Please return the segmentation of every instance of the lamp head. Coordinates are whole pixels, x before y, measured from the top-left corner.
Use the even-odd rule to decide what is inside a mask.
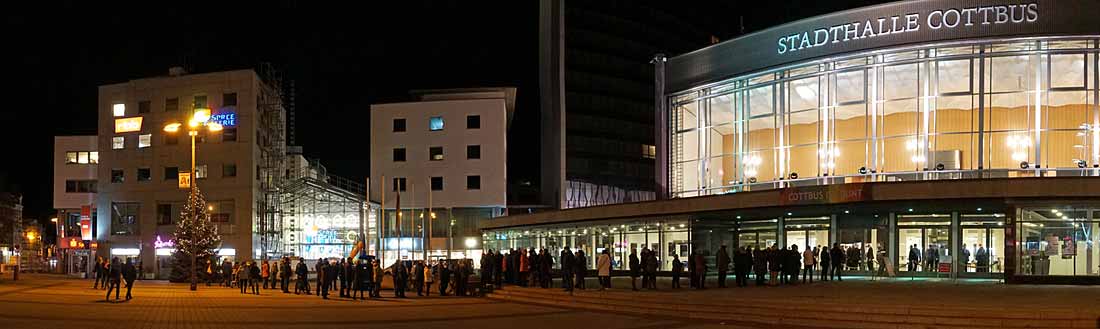
[[[211,114],[210,109],[204,108],[198,108],[200,109],[195,109],[192,120],[200,124],[208,122],[210,118]]]
[[[173,133],[178,132],[179,129],[181,125],[180,123],[172,123],[165,126],[164,129],[165,132]]]

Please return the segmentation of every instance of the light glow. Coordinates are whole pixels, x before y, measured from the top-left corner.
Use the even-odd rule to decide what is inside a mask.
[[[115,103],[117,104],[113,104],[112,108],[113,116],[118,117],[124,116],[125,114],[125,104],[119,103]]]
[[[130,118],[123,118],[115,119],[115,133],[135,132],[141,130],[142,122],[142,117],[134,117]]]
[[[472,249],[476,247],[477,245],[477,239],[475,238],[469,237],[471,238],[466,238],[464,243],[467,248],[468,249]]]
[[[182,124],[178,123],[172,123],[165,126],[164,129],[165,132],[173,133],[178,132],[179,129]]]
[[[206,123],[211,118],[211,113],[209,109],[202,108],[196,109],[191,120],[201,123]]]
[[[208,129],[213,132],[215,132],[223,130],[223,126],[221,124],[215,123],[209,123],[208,125]]]

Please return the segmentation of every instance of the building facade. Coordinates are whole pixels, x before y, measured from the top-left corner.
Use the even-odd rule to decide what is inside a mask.
[[[573,245],[594,249],[613,248],[619,256],[644,245],[657,250],[667,270],[671,256],[699,252],[712,255],[719,245],[742,247],[769,246],[826,247],[835,244],[850,251],[848,269],[865,275],[884,268],[898,275],[1003,278],[1011,282],[1055,282],[1100,283],[1100,216],[1100,190],[1093,188],[1100,175],[1100,107],[1098,101],[1100,27],[1083,14],[1100,10],[1096,1],[967,2],[961,1],[925,1],[884,4],[831,14],[782,25],[671,58],[656,57],[657,81],[664,99],[658,106],[657,173],[670,199],[639,204],[585,209],[544,217],[538,215],[505,217],[485,236],[502,244]]]
[[[201,131],[197,137],[195,182],[204,194],[223,240],[218,256],[240,259],[251,259],[265,252],[262,224],[268,217],[262,212],[266,186],[282,176],[285,153],[285,130],[281,127],[285,121],[279,93],[252,69],[188,75],[174,69],[169,76],[138,79],[121,83],[99,86],[98,189],[93,205],[96,217],[92,234],[98,245],[98,255],[133,259],[143,265],[144,272],[167,277],[170,256],[174,249],[170,240],[189,191],[178,184],[179,175],[190,171],[190,142],[186,133],[168,133],[161,130],[169,123],[187,122],[196,108],[211,109],[212,120],[223,124],[224,130],[217,132]]]
[[[98,186],[98,165],[99,161],[98,136],[58,136],[54,137],[53,176],[53,204],[56,214],[58,228],[56,241],[59,251],[59,266],[63,266],[65,273],[81,274],[88,272],[94,261],[94,252],[91,248],[92,235],[92,210]]]
[[[506,205],[507,152],[506,137],[514,106],[516,88],[478,88],[470,89],[414,91],[418,101],[372,105],[370,134],[371,152],[371,200],[382,201],[386,212],[381,232],[384,260],[421,259],[425,257],[480,258],[481,243],[478,228],[488,219],[502,215]],[[431,223],[423,220],[425,213],[430,217],[434,212],[435,218]],[[424,239],[427,230],[431,232],[431,239]],[[430,241],[430,246],[424,246],[423,241]]]

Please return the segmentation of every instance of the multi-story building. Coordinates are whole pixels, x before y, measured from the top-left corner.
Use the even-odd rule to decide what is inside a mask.
[[[8,264],[3,266],[13,265],[18,261],[13,258],[23,242],[23,219],[22,215],[23,209],[21,194],[9,192],[0,192],[0,260],[0,264]]]
[[[186,123],[196,109],[211,109],[212,119],[225,127],[220,132],[201,131],[197,137],[196,169],[193,180],[204,194],[222,238],[219,256],[249,260],[266,251],[268,240],[280,234],[269,229],[275,217],[264,212],[267,188],[283,176],[285,159],[285,119],[278,82],[266,81],[252,69],[196,74],[187,74],[175,68],[165,76],[138,79],[99,87],[99,121],[97,146],[98,151],[98,186],[94,201],[96,219],[92,234],[98,245],[98,255],[137,259],[147,271],[166,277],[172,247],[171,238],[182,207],[189,193],[177,183],[181,173],[189,172],[191,158],[189,137],[186,132],[168,133],[162,129],[169,123]]]
[[[427,249],[429,257],[480,258],[480,233],[477,229],[482,221],[501,215],[506,204],[506,173],[507,131],[514,108],[516,88],[475,88],[471,89],[431,90],[413,92],[418,101],[371,105],[371,200],[384,200],[385,224],[380,233],[384,238],[384,260],[424,258]],[[431,226],[430,246],[420,246],[425,226]],[[436,214],[436,220],[429,223],[420,219],[423,213]]]
[[[55,209],[58,228],[57,247],[63,251],[59,257],[65,273],[85,273],[93,262],[90,244],[93,235],[92,210],[98,185],[98,165],[99,161],[98,136],[56,136],[54,142],[53,173],[53,208]]]

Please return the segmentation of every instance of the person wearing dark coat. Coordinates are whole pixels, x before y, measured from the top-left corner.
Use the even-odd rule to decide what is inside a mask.
[[[447,296],[447,289],[451,279],[451,271],[449,263],[444,260],[439,266],[440,279],[439,286],[439,296]]]
[[[560,254],[561,264],[560,268],[562,279],[562,287],[564,291],[573,292],[573,274],[576,265],[575,261],[575,257],[568,247],[564,247]]]
[[[258,266],[256,262],[250,262],[249,272],[250,270],[250,281],[249,281],[252,293],[258,295],[259,291],[261,271],[260,267]]]
[[[585,277],[588,269],[587,266],[587,259],[583,251],[584,250],[577,250],[575,257],[575,282],[574,284],[577,289],[585,290]]]
[[[122,276],[126,284],[127,289],[126,298],[124,299],[128,300],[132,299],[131,291],[135,280],[137,275],[136,270],[132,263],[132,259],[127,259],[126,264],[122,266]]]
[[[730,262],[730,258],[725,245],[721,245],[717,253],[717,260],[718,282],[718,288],[725,288],[726,286],[725,282],[728,269]]]
[[[423,285],[425,277],[424,276],[424,267],[423,262],[418,262],[414,265],[412,274],[413,280],[413,285],[416,290],[418,296],[423,296]]]
[[[232,263],[230,263],[228,259],[224,259],[222,266],[222,276],[224,280],[224,287],[232,287],[232,281],[238,279],[232,276],[233,271],[233,267]]]
[[[746,246],[742,246],[744,247],[738,248],[734,256],[734,266],[736,281],[736,285],[739,287],[743,287],[747,286],[747,278],[749,270],[752,266],[752,257]]]
[[[643,261],[643,266],[646,277],[646,280],[644,280],[648,285],[647,287],[650,289],[657,290],[656,281],[656,275],[659,264],[659,262],[656,256],[656,251],[650,250],[645,254]]]
[[[365,295],[366,288],[369,283],[368,277],[369,271],[365,263],[361,259],[358,263],[354,263],[354,258],[349,258],[349,263],[352,264],[351,271],[354,275],[349,275],[349,280],[351,280],[352,286],[351,298],[354,300],[359,299],[365,299]]]
[[[834,243],[830,256],[830,260],[832,264],[832,277],[836,277],[838,281],[842,281],[842,270],[845,264],[845,259],[846,255],[839,245],[839,243]]]
[[[115,299],[118,300],[119,299],[121,279],[122,274],[121,267],[119,259],[116,256],[111,262],[108,269],[107,276],[108,281],[107,292],[105,299],[108,300],[112,290],[113,289],[115,293]]]
[[[325,279],[323,276],[323,259],[319,258],[315,265],[315,272],[317,276],[317,283],[318,285],[316,291],[316,295],[319,296],[321,295],[322,285]]]
[[[797,245],[791,245],[790,249],[787,252],[787,267],[786,265],[787,273],[787,283],[793,285],[798,283],[798,277],[801,267],[802,269],[799,250]]]
[[[342,257],[335,265],[335,272],[337,280],[339,284],[338,291],[338,297],[346,297],[348,288],[349,288],[347,278],[347,271],[346,267],[347,265]]]
[[[544,288],[549,288],[551,280],[551,272],[554,261],[549,253],[546,249],[542,249],[539,257],[541,265],[540,271],[541,287]]]
[[[93,269],[95,276],[95,281],[93,285],[93,289],[100,289],[100,284],[105,275],[104,271],[103,260],[97,257],[97,259],[94,265],[94,269]]]
[[[698,284],[697,289],[705,289],[705,285],[707,269],[706,263],[703,255],[700,251],[695,254],[695,263],[696,271],[698,278]]]
[[[684,264],[680,260],[676,254],[674,254],[672,264],[672,288],[676,289],[680,288],[680,277],[683,271]]]
[[[295,271],[297,282],[295,289],[295,294],[299,294],[304,292],[306,295],[310,294],[310,288],[308,282],[308,267],[303,261],[299,261],[296,267]]]
[[[758,245],[754,247],[752,258],[753,262],[753,267],[757,286],[763,286],[765,283],[765,277],[767,276],[768,268],[767,256],[768,256],[766,251],[760,249]]]
[[[819,250],[819,258],[821,268],[820,281],[829,281],[830,277],[831,269],[831,254],[830,250],[827,245]]]
[[[774,286],[778,284],[778,274],[781,269],[781,265],[780,258],[781,258],[780,251],[777,245],[773,244],[766,252],[767,263],[767,267],[769,274],[769,279],[768,283],[770,286]]]
[[[289,285],[291,274],[291,269],[288,258],[284,257],[279,265],[280,267],[279,274],[281,283],[280,287],[283,293],[289,293]]]
[[[629,267],[630,274],[632,281],[632,290],[637,291],[637,279],[640,273],[641,267],[640,261],[635,250],[632,250],[629,256]]]
[[[406,298],[405,293],[405,289],[407,286],[407,281],[409,273],[403,261],[399,261],[394,264],[392,274],[393,272],[394,290],[394,296],[398,298]]]
[[[484,287],[491,284],[493,264],[493,251],[494,250],[490,249],[481,257],[480,264],[479,274],[481,286]]]
[[[694,288],[698,287],[698,278],[696,270],[696,266],[695,263],[696,259],[695,255],[697,254],[693,250],[688,256],[688,264],[687,268],[689,273],[689,284],[690,288]]]
[[[331,287],[331,281],[334,281],[336,273],[335,266],[330,264],[327,262],[321,262],[318,272],[318,288],[320,291],[323,299],[328,299],[329,291]]]

